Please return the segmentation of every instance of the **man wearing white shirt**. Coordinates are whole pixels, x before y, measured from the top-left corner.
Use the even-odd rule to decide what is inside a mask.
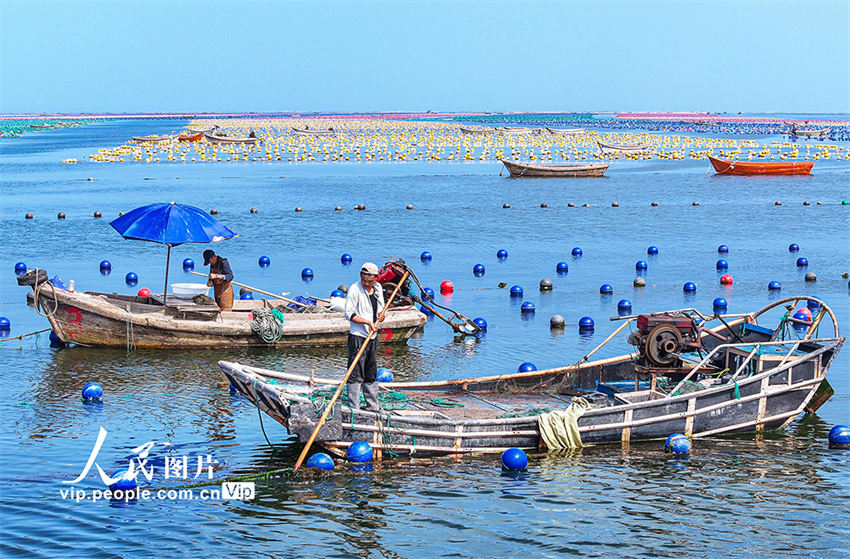
[[[379,271],[376,264],[367,261],[362,267],[360,273],[360,281],[351,285],[346,296],[345,316],[350,322],[350,330],[348,340],[348,364],[349,368],[364,343],[368,344],[359,361],[351,373],[347,382],[349,405],[353,408],[359,408],[361,390],[366,402],[366,408],[375,411],[379,409],[378,401],[377,366],[377,340],[373,336],[378,330],[378,325],[386,318],[383,312],[384,300],[382,287],[376,280]]]

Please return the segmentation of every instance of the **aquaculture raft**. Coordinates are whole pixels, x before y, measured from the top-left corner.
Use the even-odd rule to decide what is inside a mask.
[[[329,420],[319,431],[316,442],[329,451],[340,451],[355,441],[364,440],[376,448],[399,453],[441,453],[500,452],[509,447],[532,449],[545,448],[538,423],[542,414],[567,408],[577,395],[592,404],[576,422],[583,443],[609,443],[659,439],[679,431],[694,437],[786,427],[800,412],[816,410],[832,393],[824,377],[843,343],[832,311],[825,305],[800,337],[795,339],[787,313],[775,331],[756,325],[757,316],[781,304],[815,299],[802,297],[781,300],[751,315],[703,316],[691,308],[644,316],[659,323],[635,339],[637,353],[595,361],[582,360],[578,364],[555,369],[447,381],[383,383],[383,409],[378,412],[351,408],[336,403]],[[327,390],[335,381],[257,368],[237,363],[219,362],[232,386],[304,443],[317,425]],[[670,328],[681,331],[683,319],[697,325],[690,342],[675,337]],[[827,338],[812,338],[826,315],[832,320],[834,335]],[[665,353],[672,343],[683,352],[696,340],[699,347],[694,359],[683,360],[684,353]],[[700,322],[717,318],[725,323],[708,330]],[[635,386],[638,390],[622,391],[623,384]],[[627,323],[637,323],[641,317],[629,317]],[[679,326],[661,323],[669,318]]]

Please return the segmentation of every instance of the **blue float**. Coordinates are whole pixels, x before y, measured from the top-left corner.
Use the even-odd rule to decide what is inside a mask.
[[[803,257],[801,257],[797,259],[796,263],[797,267],[806,267],[808,266],[808,262],[807,258]]]
[[[515,285],[510,288],[510,296],[513,297],[522,297],[524,292],[522,287],[518,285]]]
[[[473,267],[473,274],[476,276],[481,276],[485,274],[486,269],[484,265],[479,263],[480,264],[475,264]]]
[[[334,463],[332,458],[326,453],[319,452],[314,454],[309,457],[305,464],[307,467],[320,469],[326,471],[330,471],[334,470]]]
[[[562,261],[556,264],[556,273],[560,274],[564,274],[568,273],[569,269],[569,267],[567,263]]]
[[[110,477],[117,480],[108,487],[112,491],[116,491],[129,492],[137,490],[137,481],[135,477],[128,476],[129,472],[125,467],[121,469],[117,470]]]
[[[258,260],[258,265],[261,267],[266,267],[270,265],[270,259],[267,255],[262,255]]]
[[[6,317],[0,317],[0,330],[10,330],[10,320]]]
[[[727,261],[723,259],[719,259],[716,263],[716,269],[720,270],[723,269],[728,269],[729,266]]]
[[[595,326],[594,320],[590,317],[586,316],[579,319],[579,330],[594,330]]]
[[[482,331],[487,331],[488,324],[486,320],[483,318],[479,317],[472,320]]]
[[[431,261],[432,259],[432,255],[431,253],[427,251],[423,251],[420,255],[420,260],[423,262]]]
[[[347,253],[343,253],[340,258],[340,262],[344,264],[349,264],[351,263],[353,259],[351,255]]]
[[[503,469],[511,471],[521,471],[526,469],[528,464],[528,459],[526,453],[522,450],[518,448],[509,448],[502,453],[501,458],[501,462]]]
[[[728,245],[722,244],[718,246],[717,252],[720,253],[728,253],[729,251]]]
[[[505,249],[499,249],[497,252],[497,257],[499,260],[503,260],[508,258],[508,251]]]
[[[519,365],[517,372],[528,372],[537,371],[537,368],[533,363],[529,362],[524,362]]]
[[[251,292],[247,291],[240,294],[240,300],[254,300],[254,298]]]
[[[428,308],[424,306],[420,306],[418,310],[427,316],[433,316],[434,313]]]
[[[667,453],[680,454],[686,454],[690,452],[691,448],[691,442],[689,438],[683,434],[678,433],[669,436],[665,442],[665,450]]]
[[[102,400],[103,396],[103,388],[99,383],[95,382],[89,382],[84,385],[82,392],[82,396],[83,400],[94,401],[98,400]]]
[[[377,382],[388,383],[393,382],[393,374],[390,369],[381,367],[377,369],[376,380]]]
[[[433,300],[435,294],[434,290],[426,286],[423,290],[423,299],[429,300]]]
[[[100,271],[107,270],[111,270],[112,266],[112,265],[109,260],[104,260],[100,262],[99,267]]]
[[[659,251],[658,247],[654,246],[649,246],[647,250],[647,254],[650,255],[657,255]]]
[[[683,291],[686,292],[693,293],[691,292],[696,292],[697,288],[696,284],[693,282],[686,282],[683,286]]]
[[[640,271],[641,270],[646,270],[648,267],[647,261],[640,260],[636,262],[635,266],[636,270]]]
[[[789,252],[798,252],[800,248],[797,244],[793,243],[791,244],[790,244],[788,248]]]
[[[724,312],[727,310],[728,304],[726,299],[722,297],[714,298],[713,304],[713,308],[715,312],[721,311]]]
[[[609,295],[607,294],[612,294],[614,290],[613,286],[609,284],[603,284],[600,288],[599,290],[600,294]]]
[[[360,463],[371,462],[373,458],[373,450],[370,444],[365,441],[355,441],[347,448],[347,457],[349,461]]]
[[[55,332],[51,330],[49,334],[49,339],[50,347],[59,348],[65,347],[66,344],[57,336]]]
[[[772,291],[776,291],[781,290],[782,287],[780,282],[778,281],[770,281],[768,285],[768,290]]]
[[[307,267],[307,268],[302,269],[301,274],[302,277],[314,277],[314,272],[311,268]]]
[[[632,307],[632,304],[630,300],[626,299],[622,299],[618,302],[617,306],[618,310],[620,310],[631,311]]]
[[[16,275],[20,275],[24,273],[26,273],[27,269],[26,263],[22,262],[17,262],[15,265],[15,271]]]
[[[190,258],[185,258],[182,263],[182,266],[184,270],[194,270],[195,266],[195,264],[194,260]]]
[[[850,427],[843,425],[834,425],[829,432],[828,439],[830,448],[834,448],[841,449],[850,448]]]
[[[347,295],[340,290],[336,289],[331,292],[330,297],[332,298],[336,297],[337,298],[345,298],[346,296]]]
[[[135,285],[138,281],[138,275],[134,272],[128,272],[125,277],[125,283],[128,285]]]
[[[814,313],[820,308],[820,304],[818,301],[812,300],[808,300],[807,303],[807,308]]]
[[[536,309],[534,304],[531,302],[527,301],[522,303],[521,308],[521,312],[524,313],[534,313]]]
[[[582,249],[579,247],[574,247],[571,251],[572,256],[581,256],[583,253]]]

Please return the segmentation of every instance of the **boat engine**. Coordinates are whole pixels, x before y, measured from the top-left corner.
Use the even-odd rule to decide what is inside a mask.
[[[377,280],[383,288],[385,299],[389,297],[404,274],[409,269],[403,259],[399,259],[387,262],[380,270]],[[411,287],[411,277],[408,277],[400,288],[392,306],[399,306],[412,305],[415,301],[410,297]]]
[[[679,368],[683,365],[679,354],[699,350],[699,342],[697,335],[697,329],[690,318],[675,315],[659,314],[655,315],[647,314],[637,316],[637,329],[629,335],[628,342],[637,347],[640,356],[638,364],[646,367]]]

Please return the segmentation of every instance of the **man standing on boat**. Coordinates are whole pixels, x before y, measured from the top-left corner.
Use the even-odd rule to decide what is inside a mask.
[[[349,377],[347,384],[349,405],[353,408],[359,408],[361,390],[364,396],[367,409],[378,410],[377,355],[378,342],[374,335],[378,330],[378,325],[386,318],[383,312],[384,300],[382,287],[376,280],[379,270],[376,264],[367,261],[361,268],[359,281],[351,285],[346,296],[345,316],[350,322],[350,331],[348,339],[348,366],[350,367],[364,343],[368,345]]]
[[[216,303],[222,311],[228,311],[232,310],[233,302],[233,293],[231,283],[234,277],[229,263],[227,259],[217,255],[212,249],[208,249],[203,252],[204,262],[204,266],[210,265],[209,279],[206,285],[214,287],[214,297]]]

